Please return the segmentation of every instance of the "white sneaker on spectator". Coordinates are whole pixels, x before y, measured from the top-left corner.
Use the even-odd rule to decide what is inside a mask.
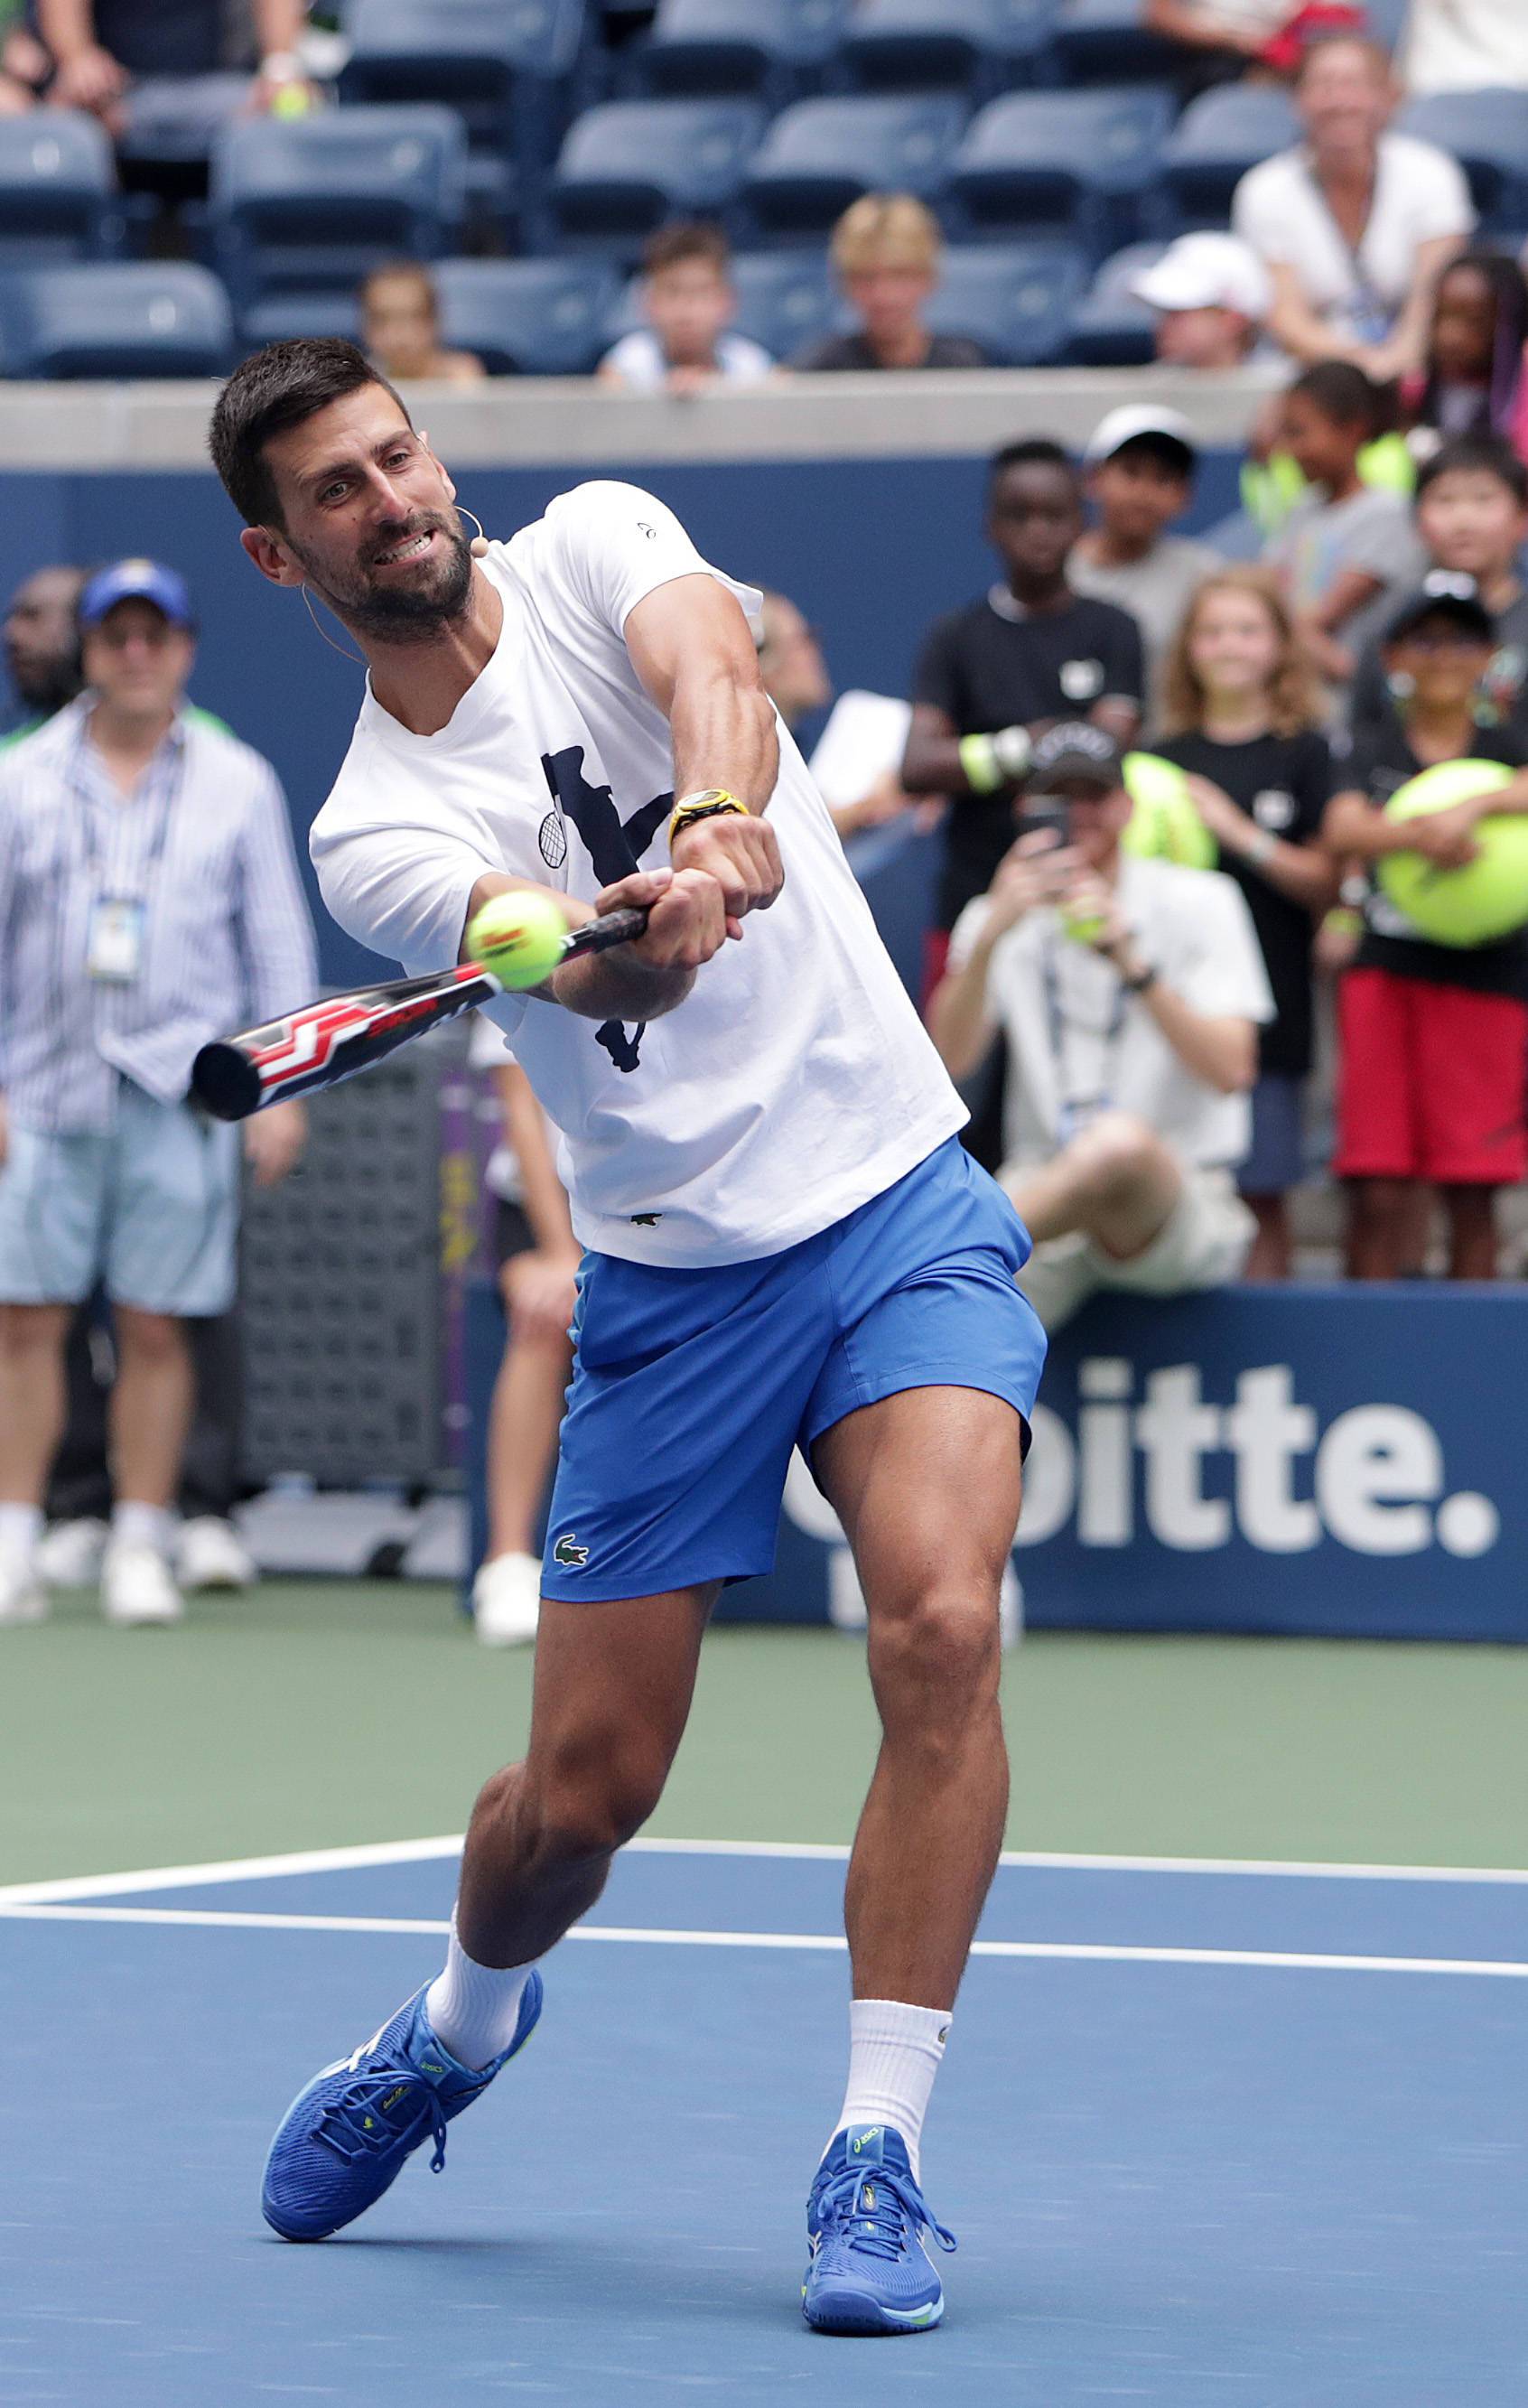
[[[183,1618],[184,1605],[165,1557],[155,1547],[114,1540],[107,1548],[101,1567],[101,1603],[107,1621],[121,1627],[172,1624]]]
[[[36,1564],[41,1577],[50,1586],[69,1587],[89,1586],[98,1579],[107,1538],[107,1524],[102,1519],[87,1517],[54,1524],[45,1531],[37,1548]]]
[[[253,1586],[257,1578],[256,1564],[233,1523],[215,1516],[198,1516],[185,1523],[179,1533],[177,1564],[180,1583],[186,1590],[243,1590]]]
[[[50,1601],[40,1573],[36,1550],[7,1545],[0,1554],[0,1627],[34,1624],[45,1618]]]
[[[502,1646],[528,1643],[536,1638],[539,1613],[541,1559],[526,1554],[505,1554],[483,1562],[473,1584],[473,1609],[478,1639],[485,1644]]]

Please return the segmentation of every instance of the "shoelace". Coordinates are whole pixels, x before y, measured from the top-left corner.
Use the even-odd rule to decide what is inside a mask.
[[[411,2113],[417,2108],[421,2092],[427,2102],[434,2150],[430,2169],[436,2173],[443,2169],[448,2128],[435,2089],[411,2071],[385,2070],[356,2074],[339,2100],[326,2110],[315,2134],[345,2157],[377,2152],[399,2140],[401,2126],[379,2114],[382,2092],[409,2092]]]
[[[953,2252],[958,2246],[954,2236],[932,2217],[915,2184],[882,2167],[871,2170],[848,2166],[827,2183],[818,2200],[819,2224],[825,2229],[829,2227],[872,2255],[890,2260],[901,2258],[907,2245],[907,2228],[926,2227],[945,2252]]]

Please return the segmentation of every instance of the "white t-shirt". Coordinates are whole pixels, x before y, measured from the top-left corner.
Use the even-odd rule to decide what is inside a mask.
[[[695,1266],[765,1257],[829,1226],[892,1185],[962,1125],[965,1113],[884,950],[825,809],[788,733],[778,726],[780,767],[769,811],[786,867],[782,895],[702,970],[683,1005],[650,1025],[596,1024],[544,1000],[505,996],[489,1007],[563,1140],[559,1162],[579,1241],[593,1249],[657,1265]],[[636,866],[664,867],[673,770],[668,724],[639,683],[621,636],[628,615],[649,592],[678,578],[707,573],[736,594],[757,630],[760,595],[707,566],[665,505],[631,485],[598,480],[574,489],[480,564],[504,598],[504,625],[494,653],[438,735],[415,737],[366,695],[348,755],[309,837],[321,893],[340,925],[416,974],[456,960],[471,888],[485,870],[503,869],[588,899]]]
[[[1356,260],[1330,213],[1304,146],[1283,151],[1251,168],[1236,186],[1232,211],[1232,229],[1268,264],[1291,265],[1312,309],[1335,330],[1356,341],[1377,338],[1368,315],[1377,307],[1390,323],[1398,316],[1413,282],[1419,246],[1439,236],[1467,235],[1476,222],[1465,177],[1456,162],[1435,145],[1389,131],[1379,136],[1375,193]]]
[[[1528,15],[1520,0],[1411,0],[1401,73],[1404,85],[1413,94],[1506,87],[1528,88]]]
[[[651,392],[663,390],[671,369],[655,330],[644,327],[633,330],[618,340],[600,363],[601,369],[615,371],[633,391]],[[771,376],[775,364],[769,353],[750,338],[735,332],[725,332],[717,339],[714,372],[721,382],[757,383]]]
[[[1176,1054],[1141,1000],[1125,995],[1117,970],[1091,948],[1064,935],[1056,910],[1033,910],[996,942],[989,966],[988,1008],[1007,1036],[1009,1052],[1005,1100],[1006,1163],[1027,1169],[1049,1160],[1097,1111],[1125,1109],[1148,1122],[1183,1161],[1204,1167],[1235,1167],[1250,1145],[1250,1101],[1245,1094],[1221,1094],[1194,1076]],[[1206,1015],[1272,1021],[1275,1006],[1250,911],[1236,883],[1219,873],[1124,854],[1117,890],[1124,916],[1146,958],[1178,996]],[[968,959],[990,907],[985,896],[969,903],[953,931],[949,962],[957,969]]]

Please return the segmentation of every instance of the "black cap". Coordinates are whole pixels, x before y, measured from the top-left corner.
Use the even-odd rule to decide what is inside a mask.
[[[1105,730],[1089,721],[1063,722],[1051,726],[1035,744],[1026,787],[1030,796],[1075,783],[1095,786],[1101,794],[1112,791],[1122,782],[1122,755],[1121,748]]]
[[[1385,642],[1398,641],[1423,621],[1437,616],[1451,617],[1461,627],[1488,644],[1494,640],[1495,622],[1481,597],[1476,580],[1467,575],[1435,570],[1399,607],[1385,626]]]

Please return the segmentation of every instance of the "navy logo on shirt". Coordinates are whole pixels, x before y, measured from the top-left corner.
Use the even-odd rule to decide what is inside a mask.
[[[552,796],[564,818],[573,821],[602,885],[610,885],[635,871],[675,802],[672,790],[660,794],[622,821],[608,785],[593,785],[584,774],[584,747],[576,744],[542,757],[542,767]],[[635,1024],[628,1036],[626,1025],[614,1019],[600,1025],[593,1036],[619,1071],[633,1072],[639,1067],[639,1046],[647,1024]],[[547,829],[555,824],[565,853],[566,835],[555,811],[541,825],[542,857],[551,860],[546,850]]]
[[[558,868],[565,859],[567,851],[565,827],[561,815],[554,810],[548,812],[538,829],[538,845],[543,860],[549,867]]]

